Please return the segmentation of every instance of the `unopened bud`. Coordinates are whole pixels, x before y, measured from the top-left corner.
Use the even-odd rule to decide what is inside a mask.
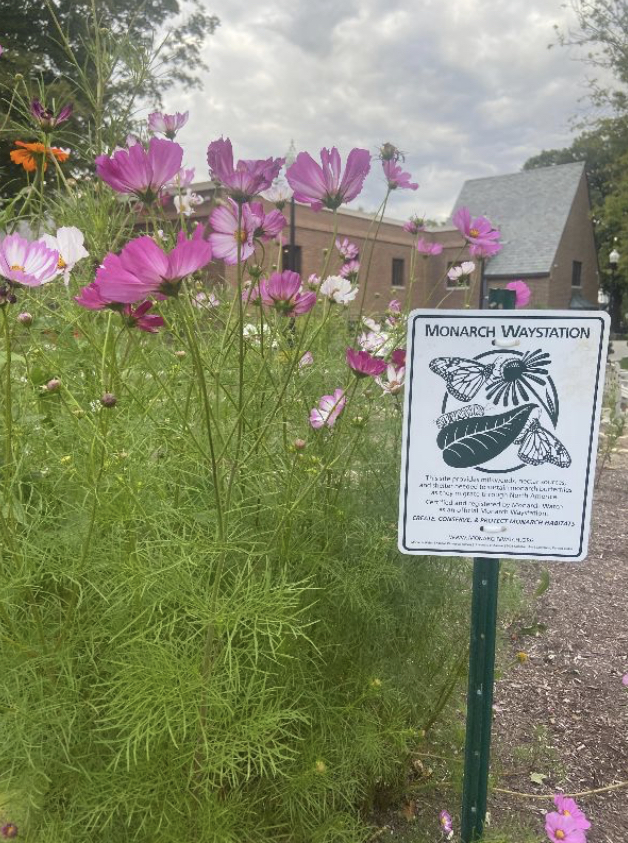
[[[50,392],[54,392],[58,391],[61,385],[61,381],[57,378],[53,378],[46,384],[45,389]]]
[[[28,327],[32,324],[33,318],[31,314],[27,312],[21,312],[17,318],[21,325]]]
[[[294,448],[298,451],[305,449],[306,445],[306,441],[302,439],[298,438],[294,440]]]
[[[14,77],[15,82],[19,82],[23,80],[24,78],[23,74],[19,73],[16,73]]]
[[[184,350],[176,350],[174,353],[177,358],[182,359],[186,357],[186,351]]]
[[[18,835],[18,827],[13,823],[7,823],[0,828],[0,833],[4,839],[15,839]]]
[[[315,764],[315,771],[320,774],[324,774],[327,770],[327,765],[321,760],[317,760]]]
[[[101,405],[106,408],[112,408],[117,404],[117,399],[114,394],[110,393],[105,393],[101,396],[100,401]]]

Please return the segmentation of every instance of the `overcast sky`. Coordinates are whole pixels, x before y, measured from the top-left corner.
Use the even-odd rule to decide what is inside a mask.
[[[209,141],[222,135],[230,137],[237,157],[252,158],[283,155],[293,137],[298,151],[307,150],[317,158],[320,147],[337,145],[343,158],[354,145],[375,152],[382,142],[391,141],[406,153],[406,166],[420,186],[418,192],[398,191],[391,198],[388,215],[403,219],[413,212],[439,219],[446,218],[465,179],[519,171],[526,159],[545,148],[568,146],[571,140],[570,117],[587,110],[579,101],[586,93],[585,78],[589,70],[563,47],[546,48],[555,40],[553,25],[567,26],[572,19],[559,0],[383,0],[204,0],[222,23],[207,43],[205,57],[211,71],[203,76],[203,91],[170,91],[166,100],[167,111],[190,109],[190,120],[179,137],[186,150],[185,164],[196,166],[196,180],[207,179],[206,150]],[[351,205],[369,210],[377,208],[384,190],[380,164],[375,160],[364,191]]]

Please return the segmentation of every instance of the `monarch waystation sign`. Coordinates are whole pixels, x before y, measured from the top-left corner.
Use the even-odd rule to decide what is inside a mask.
[[[416,311],[411,312],[408,324],[408,347],[400,505],[399,545],[402,552],[413,554],[580,560],[586,555],[610,318],[602,313],[577,314],[567,311]]]

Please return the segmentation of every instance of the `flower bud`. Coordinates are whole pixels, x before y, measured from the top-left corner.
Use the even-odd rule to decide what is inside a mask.
[[[61,385],[61,381],[57,378],[53,378],[45,385],[45,389],[49,392],[54,392],[58,391]]]
[[[0,833],[4,839],[12,839],[18,837],[18,827],[13,823],[7,823],[0,828]]]
[[[327,765],[321,760],[317,760],[315,764],[315,771],[319,774],[324,774],[327,770]]]
[[[16,73],[14,77],[14,81],[17,82],[23,81],[24,77],[23,74],[19,73]]]
[[[28,327],[32,324],[33,318],[31,314],[27,312],[21,312],[17,318],[19,323],[27,327]]]
[[[100,401],[101,405],[106,408],[112,408],[117,404],[117,399],[114,394],[110,393],[105,393],[101,396]]]
[[[295,439],[293,444],[295,449],[298,451],[305,449],[306,445],[306,441],[302,439],[298,438],[296,439]]]
[[[182,359],[186,357],[186,351],[184,350],[176,350],[174,353],[177,358]]]

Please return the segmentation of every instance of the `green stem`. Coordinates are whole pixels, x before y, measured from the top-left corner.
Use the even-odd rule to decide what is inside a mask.
[[[7,474],[5,484],[10,496],[13,457],[12,442],[12,397],[11,364],[12,360],[11,353],[11,337],[6,305],[1,308],[3,320],[3,329],[5,344],[5,370],[6,374],[5,387],[4,415],[5,421],[5,466]]]
[[[373,255],[376,241],[377,241],[391,189],[389,186],[387,192],[381,207],[381,211],[378,220],[375,232],[374,237],[371,243],[362,292],[359,311],[356,326],[356,339],[359,332],[365,303]]]

